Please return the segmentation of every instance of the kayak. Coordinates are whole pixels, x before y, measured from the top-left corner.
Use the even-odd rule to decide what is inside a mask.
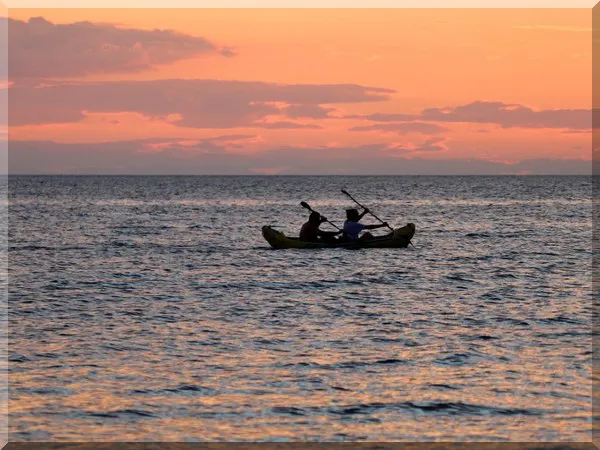
[[[406,226],[395,229],[386,235],[376,237],[370,240],[338,243],[318,242],[312,242],[302,241],[297,237],[289,237],[269,226],[263,226],[262,230],[262,234],[266,241],[275,249],[305,249],[328,248],[403,248],[407,247],[415,233],[415,225],[409,222]]]

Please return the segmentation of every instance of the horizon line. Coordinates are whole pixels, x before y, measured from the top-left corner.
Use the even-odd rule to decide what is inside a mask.
[[[580,173],[564,174],[566,173],[546,174],[466,174],[366,174],[267,174],[238,174],[234,173],[228,174],[124,174],[97,173],[99,174],[81,173],[16,173],[11,174],[1,174],[2,177],[33,177],[74,176],[83,177],[87,176],[92,177],[235,177],[338,177],[437,177],[463,177],[467,176],[480,177],[575,177],[583,177],[600,176],[600,173],[592,173],[584,174]]]

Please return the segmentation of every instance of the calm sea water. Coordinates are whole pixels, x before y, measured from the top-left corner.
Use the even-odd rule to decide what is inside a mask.
[[[591,441],[591,299],[592,177],[56,177],[11,177],[9,183],[10,440],[129,441],[343,441]],[[303,200],[340,225],[346,209],[354,204],[339,191],[344,188],[393,226],[416,223],[415,248],[355,250],[271,250],[259,232],[264,224],[296,236],[308,213],[298,205]],[[378,223],[368,215],[363,223]]]

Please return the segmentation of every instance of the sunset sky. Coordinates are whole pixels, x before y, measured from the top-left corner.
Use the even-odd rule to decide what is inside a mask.
[[[9,64],[9,173],[186,174],[472,174],[587,173],[591,172],[592,10],[583,9],[254,9],[10,9],[8,14]]]

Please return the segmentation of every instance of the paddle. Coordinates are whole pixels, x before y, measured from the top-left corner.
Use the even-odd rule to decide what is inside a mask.
[[[299,204],[301,204],[301,206],[308,210],[312,212],[316,212],[318,214],[322,217],[323,217],[321,214],[311,208],[306,202],[303,201]],[[330,224],[340,231],[342,231],[340,228],[328,220],[326,222]]]
[[[351,199],[360,207],[364,209],[368,209],[362,205],[347,192],[346,190],[342,189],[341,192],[348,196]],[[386,223],[378,217],[370,210],[369,211],[369,212],[374,218],[378,220],[382,223]],[[392,227],[388,224],[387,227],[392,231],[394,231]],[[412,243],[409,239],[409,244],[416,248]]]
[[[341,192],[348,196],[351,199],[360,207],[364,209],[368,209],[362,205],[357,201],[346,191],[342,189]],[[374,218],[378,220],[382,223],[386,223],[378,217],[371,211],[369,210],[369,212]],[[387,227],[392,231],[394,231],[392,227],[387,224]]]

